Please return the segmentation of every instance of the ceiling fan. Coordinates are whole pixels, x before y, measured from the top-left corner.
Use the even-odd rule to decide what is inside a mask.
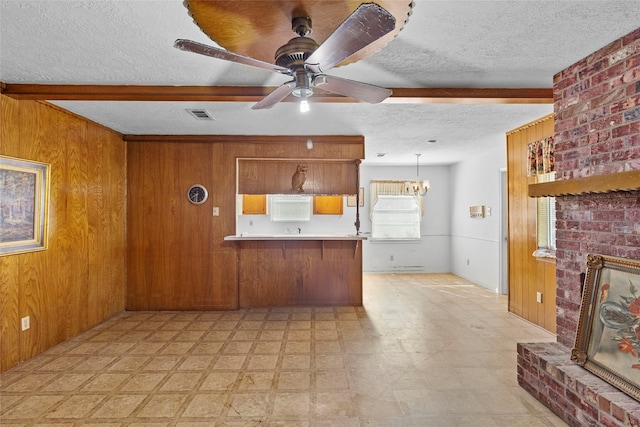
[[[392,31],[395,27],[395,18],[385,9],[374,3],[363,3],[320,45],[308,36],[312,30],[311,18],[305,16],[292,18],[292,30],[298,35],[277,50],[275,56],[275,64],[266,62],[215,47],[202,44],[191,40],[177,39],[173,46],[181,50],[252,66],[292,76],[293,80],[287,82],[278,87],[251,108],[267,110],[290,94],[301,98],[301,111],[308,110],[307,98],[312,96],[314,87],[369,103],[378,103],[390,96],[392,91],[388,89],[364,83],[324,74],[328,70],[360,50]]]

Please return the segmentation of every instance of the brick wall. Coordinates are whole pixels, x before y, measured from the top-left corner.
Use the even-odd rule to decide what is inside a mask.
[[[555,122],[555,158],[557,179],[567,179],[640,169],[640,28],[617,40],[554,76]],[[574,344],[581,294],[579,275],[584,271],[587,253],[595,253],[640,259],[640,194],[636,192],[617,192],[602,195],[592,194],[557,198],[557,325],[558,342],[570,347]]]
[[[574,196],[565,196],[557,199],[557,269],[556,273],[557,289],[557,328],[558,342],[569,347],[573,347],[578,322],[581,299],[581,285],[580,274],[586,271],[586,254],[593,253],[640,260],[640,191]]]
[[[634,400],[569,360],[576,334],[581,298],[581,273],[586,271],[586,258],[589,252],[640,260],[640,191],[556,197],[557,219],[556,223],[557,237],[557,344],[518,344],[518,383],[572,426],[640,426],[640,403]],[[555,159],[557,180],[568,179],[640,169],[640,28],[613,42],[554,76],[555,122]]]

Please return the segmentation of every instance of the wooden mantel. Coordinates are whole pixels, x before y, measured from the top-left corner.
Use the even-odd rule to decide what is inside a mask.
[[[576,195],[590,193],[602,193],[618,191],[630,191],[640,189],[640,170],[630,171],[579,178],[542,183],[532,184],[528,185],[528,193],[529,197],[539,197],[571,195]]]

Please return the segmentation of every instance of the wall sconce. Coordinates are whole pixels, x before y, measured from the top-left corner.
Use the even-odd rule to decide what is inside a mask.
[[[417,176],[416,180],[412,182],[407,180],[405,183],[405,192],[423,196],[427,193],[430,187],[429,180],[421,181],[419,171],[419,158],[422,154],[416,154],[416,164]]]

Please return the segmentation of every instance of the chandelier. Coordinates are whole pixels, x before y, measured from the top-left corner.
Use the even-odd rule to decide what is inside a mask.
[[[416,167],[417,175],[416,180],[412,182],[410,181],[405,181],[405,192],[410,193],[414,193],[414,195],[418,195],[422,196],[426,194],[430,187],[429,180],[421,181],[419,171],[419,159],[421,154],[416,154]]]

